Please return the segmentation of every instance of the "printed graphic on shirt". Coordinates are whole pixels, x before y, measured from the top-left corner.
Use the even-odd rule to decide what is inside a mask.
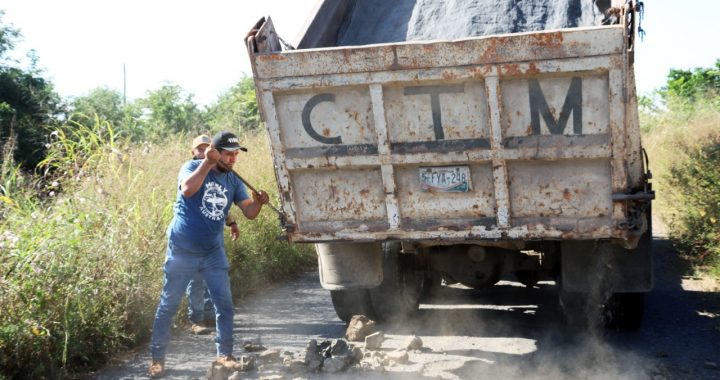
[[[214,182],[208,182],[205,188],[205,191],[202,198],[201,210],[204,216],[216,221],[223,220],[225,216],[223,211],[228,202],[226,194],[227,191],[220,185]]]

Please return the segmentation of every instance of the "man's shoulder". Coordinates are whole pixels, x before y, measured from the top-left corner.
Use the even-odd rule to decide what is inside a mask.
[[[188,170],[192,171],[194,170],[201,164],[202,160],[187,160],[181,167],[181,171],[188,171]]]
[[[202,160],[189,160],[184,163],[180,168],[178,176],[180,180],[183,180],[192,173],[198,168]]]
[[[186,161],[184,165],[190,167],[196,168],[197,167],[201,164],[203,160],[199,159],[192,159],[187,161]]]

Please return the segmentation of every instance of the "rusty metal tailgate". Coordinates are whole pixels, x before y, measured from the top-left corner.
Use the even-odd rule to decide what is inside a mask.
[[[408,240],[559,239],[625,238],[627,231],[620,226],[627,218],[627,205],[621,201],[613,201],[613,194],[624,193],[638,179],[634,169],[640,157],[639,132],[626,113],[629,80],[625,30],[617,25],[422,43],[406,43],[262,53],[250,42],[251,59],[259,101],[269,135],[284,212],[294,227],[287,232],[291,242],[341,241]],[[468,191],[436,191],[423,188],[420,171],[443,167],[462,168],[469,173]]]

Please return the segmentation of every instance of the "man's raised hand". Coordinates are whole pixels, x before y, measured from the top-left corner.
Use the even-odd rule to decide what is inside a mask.
[[[254,201],[264,205],[265,204],[269,203],[269,195],[264,191],[260,190],[259,193],[254,191],[252,192],[252,196]]]

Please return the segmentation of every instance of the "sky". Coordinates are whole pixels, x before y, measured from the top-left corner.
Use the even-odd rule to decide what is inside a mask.
[[[13,53],[21,58],[31,49],[36,50],[40,66],[62,97],[83,96],[96,87],[108,87],[122,92],[124,76],[128,100],[144,97],[148,91],[155,90],[164,84],[176,84],[194,95],[194,102],[203,105],[209,105],[245,75],[251,76],[249,59],[242,38],[261,16],[271,16],[280,37],[293,44],[319,0],[202,0],[0,0],[0,10],[6,11],[1,22],[19,28],[24,37]],[[720,56],[720,22],[716,19],[720,11],[720,1],[714,0],[645,0],[645,16],[641,24],[647,33],[637,46],[635,68],[638,93],[647,94],[665,84],[668,70],[712,66]]]

